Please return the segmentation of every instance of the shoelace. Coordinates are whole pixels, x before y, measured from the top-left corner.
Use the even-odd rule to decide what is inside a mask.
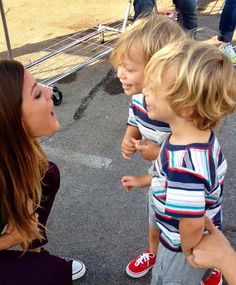
[[[73,262],[73,259],[67,257],[61,256],[60,257],[60,258],[68,262]]]
[[[215,269],[213,269],[211,273],[212,275],[216,275],[217,274],[221,272]]]
[[[224,46],[226,47],[224,48],[227,53],[233,58],[235,57],[235,52],[232,46],[233,45],[226,45],[228,46]]]
[[[150,253],[144,253],[136,260],[135,265],[135,266],[139,266],[139,265],[144,263],[142,262],[147,262],[151,259],[150,258],[154,257],[154,255]]]

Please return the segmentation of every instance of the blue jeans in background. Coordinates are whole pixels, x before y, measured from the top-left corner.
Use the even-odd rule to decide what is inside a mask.
[[[140,14],[151,13],[153,9],[154,5],[154,0],[134,0],[133,4],[134,8],[134,13],[135,11],[134,18],[135,20]]]
[[[198,17],[196,0],[173,0],[173,3],[175,6],[180,15],[179,20],[183,27],[188,30],[191,30],[197,27],[198,23]],[[135,19],[142,13],[151,13],[152,10],[154,6],[154,0],[134,0],[134,9],[135,13],[134,18]]]
[[[219,33],[218,40],[224,42],[231,42],[233,37],[234,32],[236,25],[236,0],[226,0],[222,12],[220,19],[219,28]]]
[[[179,20],[181,24],[185,29],[190,30],[197,28],[198,24],[198,18],[197,1],[195,0],[173,0],[173,3],[175,6],[180,15],[179,18]]]

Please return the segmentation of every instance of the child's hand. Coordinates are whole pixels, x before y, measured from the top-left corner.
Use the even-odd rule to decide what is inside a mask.
[[[121,152],[122,158],[127,159],[125,160],[130,160],[132,156],[136,151],[135,143],[136,141],[134,138],[130,137],[126,138],[125,138],[122,143],[121,148]]]
[[[152,176],[150,175],[146,175],[148,176],[123,176],[121,179],[121,183],[123,187],[126,192],[131,192],[135,186],[136,189],[137,188],[141,188],[149,186],[151,181]]]
[[[143,178],[139,176],[124,176],[121,178],[121,182],[123,187],[126,192],[131,192],[133,189],[133,187],[139,187],[139,181],[140,183],[139,178]]]
[[[150,141],[145,138],[141,139],[143,140],[135,140],[135,146],[136,150],[139,150],[142,156],[145,160],[152,161],[156,159],[158,155],[160,150],[160,146],[155,143],[154,143]]]

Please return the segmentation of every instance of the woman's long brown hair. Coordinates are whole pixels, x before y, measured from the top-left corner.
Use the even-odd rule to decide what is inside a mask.
[[[48,167],[47,159],[44,153],[40,147],[37,141],[33,142],[29,141],[22,125],[21,119],[22,113],[22,95],[24,79],[24,68],[22,64],[13,60],[1,60],[0,63],[0,214],[0,218],[4,220],[6,224],[10,219],[22,236],[22,247],[25,252],[31,241],[36,238],[42,240],[42,236],[35,226],[35,216],[28,212],[28,203],[32,201],[34,213],[38,207],[42,197],[41,182],[44,174]]]

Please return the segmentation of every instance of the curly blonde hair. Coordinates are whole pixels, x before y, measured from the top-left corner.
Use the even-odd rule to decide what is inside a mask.
[[[178,23],[170,19],[166,16],[160,15],[153,15],[152,15],[136,20],[134,24],[128,28],[125,32],[121,34],[113,49],[110,59],[114,67],[117,68],[119,64],[123,61],[124,56],[130,56],[131,50],[134,47],[140,50],[144,57],[145,62],[147,63],[153,54],[162,48],[169,43],[176,41],[182,41],[186,39],[187,35],[182,28]]]
[[[180,116],[185,116],[187,107],[191,111],[188,116],[199,129],[213,129],[223,117],[235,111],[236,97],[236,71],[227,57],[217,48],[211,45],[205,43],[192,40],[188,40],[181,43],[175,43],[167,45],[166,47],[154,54],[145,69],[145,75],[144,86],[148,85],[151,78],[153,83],[153,92],[158,93],[161,89],[171,109]]]

